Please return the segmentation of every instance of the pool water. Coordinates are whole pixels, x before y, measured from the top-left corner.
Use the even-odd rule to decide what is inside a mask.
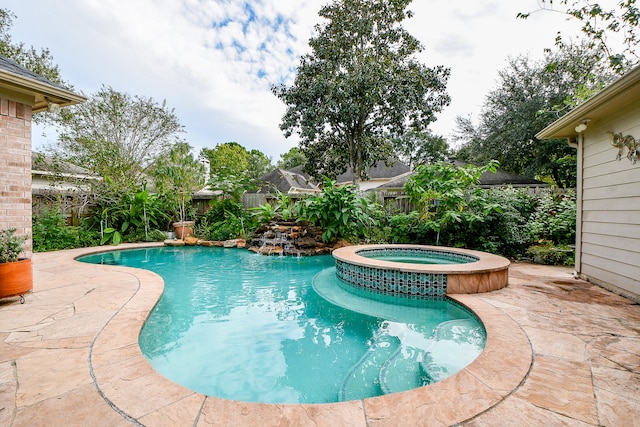
[[[245,250],[195,247],[161,247],[101,253],[80,258],[84,262],[140,267],[158,273],[165,281],[164,293],[150,314],[139,336],[139,343],[143,353],[157,371],[168,378],[194,391],[213,396],[243,401],[271,403],[324,403],[365,398],[406,390],[437,381],[454,374],[476,358],[484,348],[485,332],[478,319],[465,309],[448,300],[410,301],[391,302],[382,298],[370,299],[331,284],[335,278],[334,259],[330,256],[305,257],[301,258],[257,255]]]

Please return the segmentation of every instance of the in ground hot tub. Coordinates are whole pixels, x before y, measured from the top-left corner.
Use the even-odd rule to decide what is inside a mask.
[[[354,287],[388,295],[403,295],[411,297],[443,297],[447,294],[482,293],[500,289],[507,286],[510,261],[504,257],[483,252],[463,249],[433,246],[413,245],[362,245],[340,248],[332,252],[336,262],[336,274],[343,282]]]

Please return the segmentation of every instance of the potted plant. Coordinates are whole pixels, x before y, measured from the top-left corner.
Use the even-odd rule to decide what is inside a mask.
[[[204,166],[191,155],[191,146],[185,142],[179,142],[174,145],[166,157],[160,158],[154,174],[158,191],[165,196],[173,211],[176,221],[172,224],[179,239],[192,235],[195,222],[189,219],[190,202],[194,191],[199,190],[204,184]]]
[[[33,289],[33,279],[31,259],[20,259],[19,256],[24,250],[24,243],[28,238],[25,236],[19,236],[15,234],[16,229],[0,230],[0,298],[19,296],[21,297],[21,303],[24,303],[24,295]]]

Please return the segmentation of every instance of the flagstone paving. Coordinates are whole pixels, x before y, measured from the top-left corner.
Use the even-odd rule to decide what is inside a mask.
[[[584,281],[574,279],[569,268],[516,263],[510,267],[508,287],[489,293],[455,297],[470,307],[483,319],[488,336],[485,352],[463,371],[439,383],[413,390],[364,400],[321,405],[270,405],[231,401],[193,393],[156,373],[140,352],[137,342],[139,331],[163,289],[162,279],[152,272],[117,266],[87,265],[73,259],[97,249],[74,250],[33,254],[34,290],[22,305],[17,298],[0,300],[0,426],[205,426],[212,425],[235,426],[449,426],[625,426],[638,425],[640,414],[640,305]],[[141,245],[121,245],[118,249],[136,247]]]

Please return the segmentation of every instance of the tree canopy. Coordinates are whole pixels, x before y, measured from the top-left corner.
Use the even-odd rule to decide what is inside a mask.
[[[297,147],[292,147],[289,151],[280,155],[280,159],[277,163],[276,166],[281,169],[288,170],[292,169],[297,166],[304,165],[306,161],[306,157],[302,151]]]
[[[311,53],[302,56],[293,86],[279,85],[272,88],[274,94],[287,105],[280,127],[288,138],[295,132],[300,136],[300,147],[307,159],[305,171],[318,178],[322,176],[334,177],[351,167],[356,183],[365,176],[367,167],[392,155],[389,135],[403,135],[409,128],[423,130],[450,101],[445,89],[450,70],[441,66],[429,68],[417,61],[414,55],[422,50],[422,45],[399,24],[413,14],[406,9],[412,0],[337,0],[320,8],[319,16],[327,21],[315,26],[317,35],[310,39]]]
[[[602,63],[588,46],[580,45],[554,53],[548,52],[544,61],[534,62],[525,56],[510,59],[507,67],[499,72],[498,86],[486,96],[477,127],[467,118],[457,118],[457,140],[463,144],[457,154],[461,159],[477,164],[485,164],[493,159],[498,160],[502,169],[509,172],[542,178],[549,177],[560,187],[575,187],[575,151],[563,140],[536,140],[535,134],[576,105],[579,99],[587,97],[610,81],[612,75],[602,68]]]
[[[225,142],[227,143],[218,144],[213,148],[203,148],[200,153],[200,157],[208,160],[210,167],[210,173],[208,185],[213,190],[219,190],[235,199],[239,198],[242,192],[253,188],[257,179],[271,170],[272,166],[271,159],[258,150],[254,150],[248,151],[241,145],[236,142]]]
[[[179,134],[183,132],[183,128],[173,110],[168,108],[164,100],[160,105],[152,99],[119,92],[108,86],[103,86],[100,90],[91,96],[87,102],[58,111],[53,119],[58,128],[58,141],[48,149],[63,159],[84,167],[102,176],[110,191],[117,193],[128,193],[134,191],[146,178],[146,172],[152,167],[159,156],[165,155],[174,144],[181,142]]]
[[[399,159],[412,169],[421,164],[431,164],[445,159],[448,153],[448,144],[444,137],[432,134],[429,130],[421,131],[411,130],[401,136],[392,139],[393,148],[395,153]]]
[[[539,9],[528,13],[519,13],[518,17],[526,19],[533,13],[544,11],[558,12],[566,15],[569,19],[576,20],[580,23],[582,32],[586,39],[589,48],[599,57],[607,60],[611,69],[620,75],[640,60],[640,56],[637,50],[640,39],[640,11],[636,5],[636,0],[615,1],[613,6],[603,3],[584,0],[542,0],[539,3]],[[556,39],[556,45],[560,47],[566,46],[567,42],[559,30]],[[560,8],[554,7],[560,4]]]

